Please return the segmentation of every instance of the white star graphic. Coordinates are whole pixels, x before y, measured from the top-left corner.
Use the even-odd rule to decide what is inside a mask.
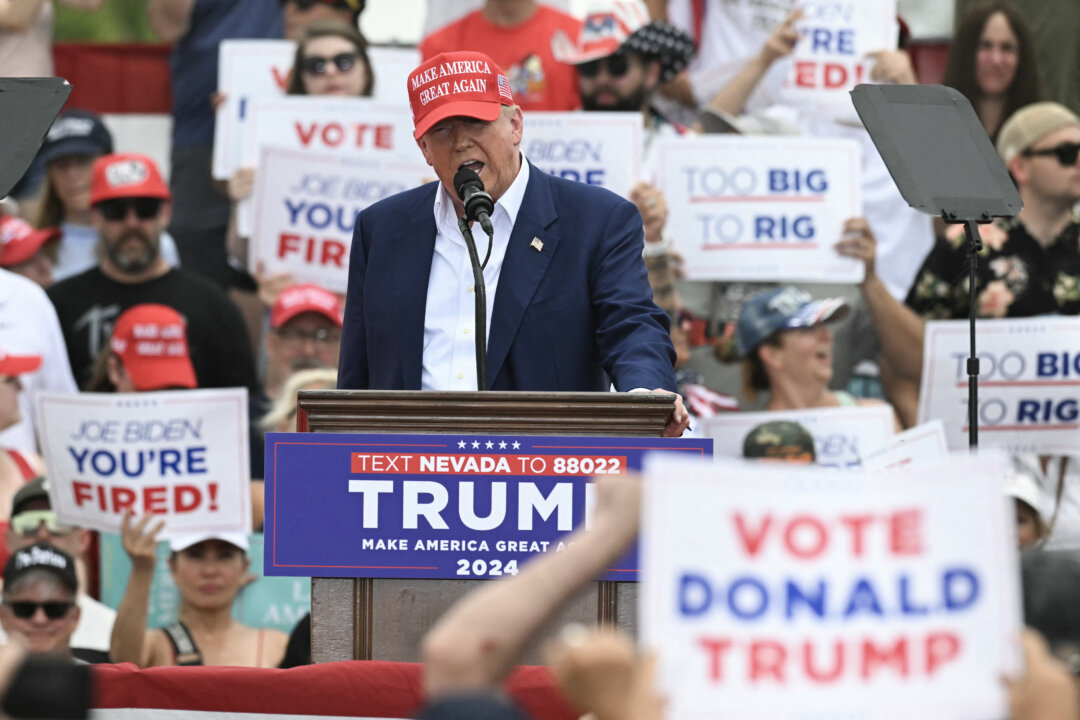
[[[458,444],[459,449],[462,449],[466,447],[466,443],[464,440],[460,440]]]
[[[520,448],[520,442],[516,441],[512,444],[512,448],[515,449],[515,450]]]
[[[487,441],[485,445],[486,449],[491,449],[494,447],[494,443],[491,441]]]
[[[472,448],[477,449],[475,448],[479,448],[480,444],[478,441],[473,441],[472,444]]]
[[[504,441],[500,441],[499,444],[499,448],[502,449],[506,449],[507,445],[508,444]]]

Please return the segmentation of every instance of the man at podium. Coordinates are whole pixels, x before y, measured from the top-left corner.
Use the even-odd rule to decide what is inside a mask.
[[[487,289],[487,389],[499,391],[607,391],[612,384],[618,391],[676,391],[668,318],[653,302],[642,255],[643,223],[637,207],[604,189],[553,177],[531,165],[520,152],[524,118],[498,65],[480,52],[455,52],[436,55],[409,74],[408,87],[418,146],[440,180],[379,201],[359,214],[354,231],[339,373],[339,389],[477,390],[472,266],[457,220],[466,213],[451,181],[462,167],[475,171],[494,201],[492,246],[483,272]],[[678,436],[689,422],[680,398],[664,434]],[[476,231],[478,256],[488,253],[487,235]]]

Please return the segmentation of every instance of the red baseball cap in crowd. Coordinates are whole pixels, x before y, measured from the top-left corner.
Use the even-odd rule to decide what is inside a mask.
[[[277,329],[298,315],[308,312],[315,312],[328,318],[340,328],[343,324],[343,314],[339,296],[315,284],[302,284],[288,287],[279,294],[271,309],[270,322],[272,328]]]
[[[9,354],[0,348],[0,376],[7,377],[13,377],[32,372],[38,369],[42,363],[42,356],[38,355],[19,355]]]
[[[134,306],[122,313],[115,323],[110,341],[110,348],[120,359],[138,391],[149,391],[170,388],[197,388],[197,382],[189,352],[185,320],[178,312],[167,306],[147,303]]]
[[[61,234],[60,230],[56,228],[50,228],[42,230],[35,230],[31,225],[20,218],[13,216],[5,215],[0,217],[0,267],[12,267],[23,263],[29,260],[48,242],[59,238]]]
[[[462,116],[490,122],[498,118],[502,106],[514,104],[509,80],[493,60],[483,53],[467,51],[437,54],[415,69],[408,77],[408,91],[415,127],[414,138],[418,140],[435,124],[449,117]]]
[[[91,205],[117,198],[145,197],[166,200],[171,200],[170,192],[153,160],[144,155],[133,153],[103,155],[95,161],[92,171],[90,198]]]

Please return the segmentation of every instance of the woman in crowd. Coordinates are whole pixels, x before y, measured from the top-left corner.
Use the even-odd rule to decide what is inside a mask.
[[[961,21],[955,33],[943,82],[961,92],[971,103],[991,139],[995,141],[1001,125],[1019,108],[1043,99],[1042,86],[1030,27],[1018,10],[1008,0],[989,0],[972,8]]]
[[[96,252],[98,233],[91,223],[90,187],[93,163],[99,157],[113,152],[113,138],[99,116],[91,112],[79,110],[67,110],[55,121],[36,159],[45,165],[46,183],[36,224],[40,229],[60,228],[60,240],[57,246],[53,278],[57,282],[90,269],[98,264]],[[166,231],[161,235],[161,253],[173,267],[179,266],[179,256],[174,240]]]
[[[53,284],[53,271],[56,253],[56,241],[60,236],[60,231],[56,229],[36,230],[27,222],[13,215],[6,215],[0,212],[0,267],[27,278],[45,289]]]
[[[149,514],[136,522],[130,512],[122,522],[122,543],[132,562],[132,569],[113,629],[110,654],[114,662],[132,662],[142,667],[186,665],[222,665],[252,667],[276,667],[283,658],[288,639],[286,634],[276,630],[246,627],[232,617],[233,604],[248,575],[247,536],[238,532],[185,535],[170,539],[169,569],[181,597],[177,622],[163,629],[147,629],[148,601],[156,563],[157,537],[163,526],[161,520],[148,530]]]

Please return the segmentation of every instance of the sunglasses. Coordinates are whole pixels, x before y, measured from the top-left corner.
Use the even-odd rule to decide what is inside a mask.
[[[276,331],[276,334],[287,344],[294,346],[300,346],[308,341],[312,341],[317,345],[330,346],[341,341],[341,334],[340,330],[328,330],[324,328],[319,328],[313,331],[309,332],[304,331],[297,328],[285,328]]]
[[[44,602],[20,601],[5,601],[5,605],[9,606],[16,618],[29,619],[33,617],[39,608],[43,609],[47,618],[51,620],[55,620],[65,617],[76,604],[70,601],[50,601]]]
[[[629,59],[625,54],[617,53],[608,57],[583,63],[577,66],[578,72],[580,76],[590,78],[595,77],[599,72],[602,66],[606,66],[608,74],[614,78],[619,78],[624,76],[629,70]]]
[[[315,5],[328,5],[350,9],[355,12],[361,12],[365,4],[359,0],[291,0],[300,10],[306,10]],[[282,5],[287,4],[289,0],[281,0]]]
[[[356,52],[339,53],[331,58],[316,56],[309,56],[304,58],[301,62],[301,68],[304,73],[314,75],[323,75],[327,70],[330,62],[332,62],[340,72],[347,72],[357,63],[359,56]]]
[[[1064,142],[1054,147],[1038,150],[1026,150],[1021,154],[1026,157],[1037,156],[1055,156],[1061,165],[1067,167],[1072,166],[1075,164],[1080,153],[1080,143],[1076,142]]]
[[[61,524],[57,520],[55,512],[51,510],[30,510],[19,513],[10,519],[10,527],[15,534],[24,537],[30,537],[36,534],[43,523],[51,535],[66,535],[73,531],[73,527]]]
[[[158,198],[136,197],[134,198],[117,198],[103,201],[95,205],[106,220],[113,221],[125,220],[130,209],[134,209],[137,217],[141,220],[148,220],[157,217],[164,201]]]

